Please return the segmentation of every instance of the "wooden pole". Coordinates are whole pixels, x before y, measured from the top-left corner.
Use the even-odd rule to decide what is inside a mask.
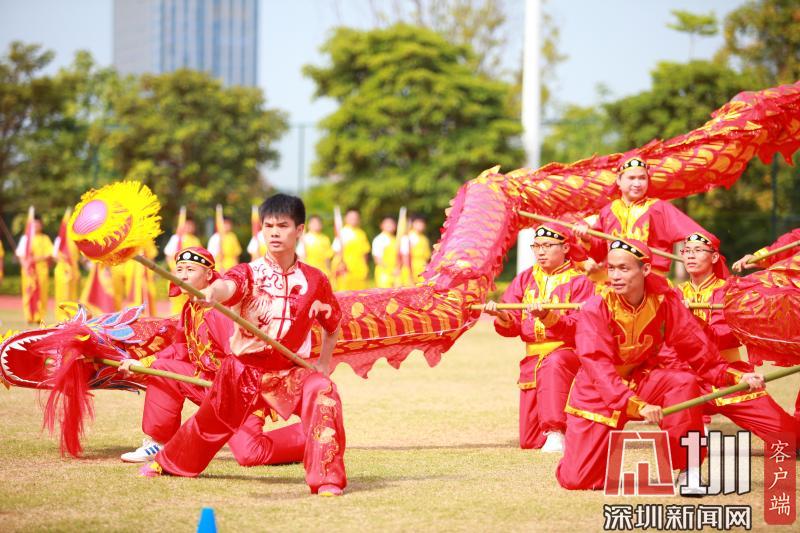
[[[578,303],[543,303],[540,308],[545,309],[560,310],[567,309],[579,309],[582,304]],[[525,309],[532,304],[518,303],[499,303],[496,307],[497,310],[520,310]],[[688,309],[722,309],[724,308],[723,304],[701,303],[688,303]],[[469,309],[474,310],[484,310],[484,304],[474,304],[469,306]]]
[[[162,377],[192,384],[207,388],[212,387],[212,382],[210,381],[194,377],[157,369],[149,368],[137,365],[131,365],[130,372],[155,376]],[[117,367],[121,366],[122,362],[104,358],[93,358],[87,357],[87,359],[93,359],[98,362],[108,366]]]
[[[296,354],[281,344],[264,333],[254,325],[230,309],[217,302],[208,304],[266,343],[279,353],[297,365],[312,370],[316,370],[309,362],[301,358]],[[204,295],[197,289],[185,283],[170,272],[164,269],[151,260],[142,255],[138,255],[132,258],[160,276],[170,281],[188,293],[197,298],[204,299]]]
[[[522,216],[543,222],[548,222],[560,224],[574,230],[575,224],[563,221],[543,215],[520,210],[518,213]],[[606,233],[591,229],[589,229],[587,234],[611,241],[618,240],[621,238]],[[656,249],[651,249],[652,253],[676,261],[683,262],[683,259],[677,255]]]
[[[748,390],[749,386],[745,383],[739,383],[739,384],[718,390],[714,392],[664,408],[662,412],[664,416],[706,403],[707,402],[727,395],[736,392]],[[800,372],[800,365],[791,367],[782,368],[764,376],[765,381],[767,382],[779,379],[795,373]]]
[[[793,242],[775,249],[763,255],[759,256],[755,256],[747,261],[748,264],[756,264],[764,259],[795,247],[800,246],[800,240],[798,240]]]
[[[579,309],[582,305],[578,303],[561,303],[557,304],[549,303],[540,304],[542,309],[552,310],[567,309]],[[532,304],[518,303],[502,303],[497,305],[497,310],[520,310],[525,309]],[[475,304],[468,306],[472,310],[484,310],[484,304]]]

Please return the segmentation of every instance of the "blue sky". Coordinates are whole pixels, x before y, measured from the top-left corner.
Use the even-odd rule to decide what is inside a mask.
[[[587,105],[598,101],[597,87],[600,83],[610,90],[613,98],[645,90],[649,85],[649,71],[660,61],[685,61],[689,54],[689,37],[668,29],[665,25],[672,20],[670,10],[679,9],[700,12],[714,11],[719,18],[744,1],[738,0],[548,0],[546,8],[560,29],[560,51],[569,57],[557,70],[554,93],[559,102]],[[333,101],[313,100],[314,83],[302,76],[301,69],[304,64],[324,62],[318,49],[336,25],[371,27],[373,20],[370,4],[392,6],[393,0],[262,0],[260,15],[259,85],[265,90],[268,105],[286,110],[293,126],[278,146],[283,160],[279,169],[267,169],[267,178],[278,187],[288,191],[297,190],[300,154],[298,125],[313,124],[335,108]],[[0,0],[0,46],[4,51],[12,40],[41,43],[57,53],[51,71],[69,63],[76,49],[88,49],[100,64],[109,65],[112,59],[112,0]],[[509,42],[505,52],[508,66],[513,66],[521,56],[524,0],[507,0]],[[709,58],[721,44],[721,37],[698,39],[694,53],[694,58]],[[302,159],[306,168],[314,158],[314,146],[317,136],[313,128],[306,128]]]

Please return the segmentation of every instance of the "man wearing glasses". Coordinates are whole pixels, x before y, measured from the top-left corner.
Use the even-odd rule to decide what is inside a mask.
[[[505,337],[521,337],[526,343],[526,356],[520,362],[520,375],[518,383],[520,391],[519,431],[521,448],[541,448],[543,452],[563,453],[566,422],[564,409],[573,379],[579,367],[579,362],[574,350],[574,333],[577,310],[561,311],[541,309],[541,303],[581,303],[594,294],[594,285],[574,263],[586,259],[583,250],[573,242],[572,233],[566,228],[555,223],[537,227],[532,247],[537,263],[516,277],[503,295],[502,302],[529,304],[523,311],[498,310],[495,302],[488,302],[484,310],[495,317],[495,330]]]
[[[696,232],[686,236],[681,253],[690,280],[679,285],[677,290],[685,303],[722,304],[724,299],[726,280],[730,275],[723,256],[719,251],[721,243],[717,237],[709,233]],[[795,419],[778,405],[765,389],[753,392],[737,393],[706,403],[703,408],[706,415],[722,414],[741,427],[763,438],[771,434],[796,431]],[[730,331],[722,309],[692,309],[693,314],[699,321],[709,339],[716,344],[723,358],[734,368],[744,373],[753,372],[753,365],[742,358],[739,339]],[[713,388],[704,382],[701,387],[703,394],[711,392]]]

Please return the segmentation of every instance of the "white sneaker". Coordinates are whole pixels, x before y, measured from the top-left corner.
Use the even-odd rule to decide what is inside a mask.
[[[120,456],[121,460],[128,463],[144,463],[153,460],[156,455],[164,446],[147,437],[148,438],[143,439],[142,445],[134,451],[125,453]]]
[[[688,474],[688,470],[682,470],[678,475],[676,482],[676,487],[678,490],[678,494],[685,497],[702,497],[707,495],[707,489],[701,485],[689,484]]]
[[[546,441],[541,449],[542,452],[547,453],[564,453],[564,434],[559,431],[552,431],[547,433],[547,437]]]

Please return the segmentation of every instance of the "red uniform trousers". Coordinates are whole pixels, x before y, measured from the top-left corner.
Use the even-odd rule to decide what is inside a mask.
[[[156,462],[169,474],[187,477],[196,477],[204,470],[222,446],[244,425],[248,425],[246,420],[260,401],[263,370],[243,363],[236,355],[224,358],[211,390],[195,415],[189,418],[155,458]],[[301,419],[304,447],[303,461],[306,471],[306,480],[313,494],[317,492],[320,486],[330,483],[344,489],[346,482],[343,458],[345,441],[341,404],[335,385],[322,374],[295,367],[282,383],[286,396],[282,399],[291,401],[275,405],[267,401],[269,407],[276,407],[280,415],[298,414]],[[290,413],[281,412],[288,406],[292,407]],[[243,431],[252,431],[254,427],[248,426]]]
[[[564,454],[556,470],[556,477],[563,488],[581,490],[600,489],[604,488],[609,435],[613,429],[622,429],[630,418],[624,408],[618,412],[616,428],[568,412]],[[635,388],[636,395],[647,403],[664,406],[668,406],[699,396],[701,391],[695,374],[679,370],[655,368],[644,376]],[[703,431],[702,407],[694,407],[664,417],[659,427],[668,432],[673,468],[686,469],[686,450],[680,446],[680,438],[690,431]],[[578,371],[567,407],[594,413],[608,413],[608,408],[593,387],[588,372]]]
[[[262,431],[263,419],[251,413],[240,430],[229,440],[229,445],[238,463],[243,466],[281,464],[302,461],[305,440],[299,423],[265,433]],[[150,375],[145,398],[142,426],[143,432],[157,442],[166,443],[175,435],[181,424],[181,414],[185,398],[199,406],[208,394],[208,389],[200,386],[165,378]],[[194,375],[196,368],[194,364],[187,361],[168,359],[157,359],[151,367],[189,376]],[[202,375],[204,379],[213,379],[214,375]]]
[[[719,405],[714,401],[707,402],[704,406],[704,412],[708,414],[720,414],[726,417],[740,427],[755,434],[763,440],[766,440],[768,436],[780,433],[791,432],[797,433],[798,428],[795,418],[790,415],[769,395],[765,395],[735,403]],[[712,392],[710,387],[702,386],[702,395]],[[724,396],[723,400],[729,398]]]
[[[524,449],[537,449],[542,447],[546,439],[545,433],[552,431],[564,432],[566,428],[566,416],[564,410],[573,380],[580,366],[579,359],[572,348],[560,348],[544,356],[528,356],[520,361],[520,378],[519,433],[520,447]]]

